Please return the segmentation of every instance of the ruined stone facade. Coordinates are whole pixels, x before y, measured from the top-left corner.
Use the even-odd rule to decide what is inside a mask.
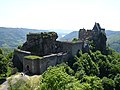
[[[19,68],[20,66],[17,65],[18,62],[20,62],[24,72],[28,71],[33,74],[40,74],[44,72],[47,68],[47,67],[57,65],[55,64],[61,63],[66,61],[71,57],[75,55],[78,51],[82,49],[83,44],[84,43],[79,41],[77,42],[65,42],[57,41],[56,42],[57,36],[58,38],[57,33],[53,32],[44,32],[40,33],[31,33],[27,34],[27,40],[23,45],[21,49],[22,50],[15,50],[14,53],[13,61],[15,62],[18,61],[15,66]],[[23,56],[28,56],[30,55],[36,55],[41,57],[39,58],[33,58],[35,59],[30,58],[26,58]]]
[[[64,42],[55,40],[59,37],[58,36],[57,33],[53,32],[49,32],[35,33],[31,33],[27,34],[27,39],[25,43],[23,45],[21,49],[18,49],[14,51],[13,61],[14,65],[18,68],[21,68],[22,66],[22,70],[25,72],[28,71],[33,74],[42,74],[49,66],[53,66],[59,63],[65,62],[66,61],[73,56],[77,54],[78,51],[83,49],[86,48],[88,48],[85,50],[89,50],[89,46],[86,41],[87,40],[93,40],[95,45],[95,48],[99,50],[104,50],[106,46],[106,41],[107,39],[105,33],[105,29],[102,29],[99,24],[100,23],[95,23],[95,24],[92,30],[88,30],[82,29],[79,30],[79,37],[78,35],[79,41],[75,42]],[[40,57],[38,58],[25,58],[25,56],[29,56],[30,55],[36,55]]]
[[[21,49],[25,51],[28,51],[35,55],[44,56],[44,55],[48,55],[52,53],[56,53],[60,52],[58,43],[56,41],[57,37],[58,39],[57,33],[53,32],[43,32],[41,33],[31,33],[27,34],[27,40],[23,45]]]
[[[86,44],[88,44],[87,40],[90,41],[94,40],[93,41],[93,42],[95,46],[94,45],[95,49],[95,50],[99,50],[104,54],[105,54],[106,44],[107,39],[106,35],[105,30],[104,28],[101,28],[99,23],[95,23],[95,24],[92,30],[88,30],[82,29],[79,30],[79,37],[78,35],[79,40],[84,42],[84,46],[85,45],[89,46]]]
[[[29,68],[29,72],[33,74],[41,74],[50,66],[56,66],[54,65],[64,62],[66,62],[64,61],[68,59],[68,54],[66,53],[58,53],[56,54],[52,54],[48,55],[38,58],[32,59],[28,58],[24,58],[23,63],[23,72],[26,72]]]
[[[78,39],[82,41],[85,41],[87,39],[92,38],[93,33],[92,30],[85,30],[84,28],[79,30],[79,35]]]
[[[92,30],[88,30],[84,29],[84,28],[79,30],[79,34],[78,39],[82,41],[88,40],[89,39],[93,39],[101,33],[104,33],[105,35],[105,29],[103,28],[101,28],[99,23],[95,23],[95,24]]]

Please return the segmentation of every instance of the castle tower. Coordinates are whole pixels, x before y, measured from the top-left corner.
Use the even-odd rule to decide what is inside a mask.
[[[99,34],[101,32],[105,33],[105,29],[103,28],[101,28],[100,24],[95,22],[95,24],[92,30],[94,32],[97,34]]]
[[[86,30],[84,28],[79,30],[78,39],[84,41],[86,38]]]
[[[27,34],[27,41],[23,44],[22,49],[23,50],[31,52],[32,54],[41,56],[46,55],[53,53],[55,53],[55,51],[56,45],[55,47],[56,40],[58,37],[57,33],[53,32],[44,32],[40,33],[31,33]]]

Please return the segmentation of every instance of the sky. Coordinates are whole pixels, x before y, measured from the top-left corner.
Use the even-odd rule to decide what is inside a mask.
[[[0,0],[0,27],[4,27],[25,28],[37,29],[54,30],[59,30],[57,31],[64,30],[68,31],[73,30],[79,30],[80,28],[91,29],[92,29],[95,22],[100,23],[101,27],[106,29],[109,30],[115,30],[120,31],[120,0]]]

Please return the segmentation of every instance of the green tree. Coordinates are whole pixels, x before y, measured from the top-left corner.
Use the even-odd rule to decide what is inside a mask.
[[[3,56],[4,53],[2,49],[0,47],[0,54],[2,54]]]
[[[0,50],[0,54],[1,52],[0,57],[0,76],[6,76],[7,70],[7,69],[8,63],[7,65],[8,62],[6,58],[3,54],[3,52],[1,48]]]
[[[91,88],[91,89],[88,90],[104,90],[103,86],[102,85],[102,81],[99,77],[93,76],[85,76],[81,79],[81,83],[86,83],[90,84]]]
[[[83,53],[85,54],[75,56],[76,61],[73,65],[73,69],[76,71],[84,70],[87,75],[98,75],[99,74],[99,70],[98,67],[94,61],[93,63],[93,61],[88,53]],[[81,57],[76,57],[79,56]]]
[[[41,90],[66,90],[64,89],[71,90],[77,90],[74,88],[79,88],[79,82],[76,78],[75,80],[75,77],[69,75],[64,71],[66,71],[64,66],[63,65],[59,65],[54,67],[50,67],[47,69],[48,70],[44,72],[42,76],[43,76],[41,88]]]
[[[102,80],[102,82],[104,90],[114,90],[115,89],[115,85],[114,80],[110,79],[106,77],[103,77]]]
[[[73,38],[72,41],[73,42],[75,42],[79,40],[77,38]]]
[[[10,61],[10,58],[12,58],[12,53],[10,53],[6,55],[4,54],[2,49],[0,49],[0,54],[1,52],[0,57],[0,76],[2,77],[7,75],[8,76],[7,72],[8,74],[8,71],[12,72],[10,70],[12,66],[12,61]],[[10,73],[9,72],[9,74],[10,74]]]
[[[120,89],[120,74],[117,74],[114,79],[115,85],[115,89],[118,90]]]

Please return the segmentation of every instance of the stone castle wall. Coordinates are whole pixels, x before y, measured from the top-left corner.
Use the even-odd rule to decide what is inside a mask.
[[[90,30],[80,29],[79,32],[79,37],[78,35],[79,40],[85,41],[86,39],[91,38],[92,38],[92,37],[94,33],[92,30]]]
[[[31,54],[31,52],[23,51],[19,49],[15,49],[14,52],[13,59],[12,60],[15,67],[16,67],[21,71],[23,70],[22,66],[23,68],[23,64],[24,56],[32,55]]]
[[[76,43],[72,42],[62,42],[63,50],[63,52],[67,52],[67,53],[71,54],[71,56],[77,55],[75,54],[80,50],[82,50],[83,42],[74,42]]]
[[[53,54],[45,56],[41,58],[33,59],[24,58],[23,65],[23,71],[26,72],[27,71],[27,67],[29,67],[29,72],[31,72],[33,74],[41,74],[50,66],[55,66],[56,64],[64,62],[66,60],[68,60],[68,54],[64,53],[65,54],[61,53],[57,53],[59,54]]]
[[[52,53],[56,53],[61,51],[56,51],[57,43],[56,45],[56,40],[58,36],[57,33],[53,32],[47,32],[49,33],[43,32],[45,33],[31,33],[27,34],[27,41],[23,44],[22,49],[22,50],[29,51],[33,54],[36,55],[42,56],[51,54]]]
[[[97,42],[97,39],[96,38],[102,33],[106,34],[105,33],[105,29],[100,27],[100,24],[99,23],[95,23],[95,24],[92,30],[88,30],[84,29],[84,28],[79,30],[79,37],[78,35],[79,40],[83,41],[90,40],[96,40]]]
[[[27,70],[27,66],[31,67],[29,69],[31,73],[36,74],[41,74],[50,66],[55,66],[55,65],[66,61],[72,56],[76,55],[78,51],[82,49],[82,47],[83,43],[81,42],[71,43],[73,42],[61,42],[61,44],[63,48],[62,47],[62,52],[60,53],[47,55],[42,57],[43,58],[37,59],[32,59],[24,58],[23,63],[23,71],[26,71]]]
[[[83,42],[65,42],[57,41],[56,42],[57,36],[58,38],[57,33],[53,32],[50,32],[46,33],[29,33],[27,36],[27,40],[23,45],[21,49],[22,50],[18,50],[14,51],[14,56],[13,60],[16,64],[17,68],[20,68],[18,67],[22,66],[24,72],[28,71],[34,74],[40,74],[44,72],[47,68],[47,67],[56,65],[56,64],[66,61],[71,57],[75,55],[76,55],[76,53],[80,50],[82,50]],[[41,57],[43,58],[32,59],[24,58],[24,56],[28,56],[29,55],[37,55]],[[18,66],[17,66],[18,62],[20,65]]]
[[[31,33],[27,34],[27,40],[23,45],[21,49],[22,50],[15,50],[14,52],[13,61],[15,66],[20,69],[23,68],[23,71],[28,71],[34,74],[42,74],[49,66],[53,66],[59,63],[66,61],[73,56],[76,55],[79,50],[86,50],[86,52],[89,48],[89,46],[87,43],[87,40],[93,40],[93,42],[95,45],[95,49],[98,50],[105,51],[106,45],[106,41],[107,39],[105,33],[105,29],[101,28],[99,24],[100,23],[95,23],[95,24],[92,30],[88,30],[82,29],[79,30],[79,37],[78,35],[79,41],[77,42],[66,42],[56,41],[57,37],[58,37],[57,33],[53,32],[35,33]],[[37,55],[41,57],[42,58],[31,59],[25,58],[23,57],[28,55]],[[85,42],[87,45],[84,45]]]

